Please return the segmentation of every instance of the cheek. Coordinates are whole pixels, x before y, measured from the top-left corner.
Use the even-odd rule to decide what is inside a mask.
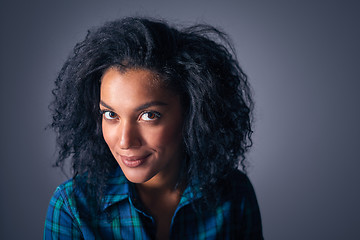
[[[153,137],[153,145],[164,148],[166,147],[168,149],[172,147],[174,148],[178,148],[182,141],[182,121],[181,114],[180,116],[181,111],[174,108],[174,111],[170,114],[172,117],[165,120],[165,124],[157,129],[157,132],[153,134],[152,139]]]
[[[170,126],[166,126],[155,128],[157,129],[152,129],[152,131],[148,131],[145,136],[143,135],[146,140],[147,144],[148,144],[153,147],[159,148],[163,148],[172,146],[176,145],[177,146],[182,140],[181,128],[177,125],[172,125]]]

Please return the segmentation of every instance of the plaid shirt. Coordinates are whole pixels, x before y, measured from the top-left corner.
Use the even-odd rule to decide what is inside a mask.
[[[139,200],[134,185],[127,180],[119,168],[114,176],[110,179],[108,188],[102,205],[103,213],[89,221],[84,215],[78,213],[89,211],[86,203],[84,194],[78,189],[74,189],[73,180],[69,180],[58,187],[50,201],[45,223],[44,239],[151,239],[155,239],[155,222],[152,216],[147,213]],[[246,176],[238,171],[232,179],[233,185],[229,193],[218,207],[200,212],[193,209],[201,202],[201,193],[194,196],[192,186],[186,188],[175,211],[171,224],[170,239],[263,239],[260,215],[258,206],[254,191],[251,184]]]

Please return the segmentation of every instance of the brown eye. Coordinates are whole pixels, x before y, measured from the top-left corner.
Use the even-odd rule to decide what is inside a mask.
[[[150,119],[154,119],[156,117],[154,113],[149,112],[148,114],[147,112],[147,117]]]
[[[104,117],[109,120],[116,119],[117,117],[116,113],[115,113],[111,111],[107,111],[105,112],[104,113]]]
[[[146,112],[142,114],[141,117],[142,120],[148,121],[157,120],[155,119],[160,118],[160,113],[154,112]]]

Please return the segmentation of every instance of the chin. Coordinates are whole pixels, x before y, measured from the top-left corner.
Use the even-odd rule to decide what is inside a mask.
[[[144,173],[140,173],[142,172],[138,169],[125,169],[122,167],[121,167],[123,172],[125,176],[130,182],[138,184],[144,183],[150,180],[153,176],[154,175]]]

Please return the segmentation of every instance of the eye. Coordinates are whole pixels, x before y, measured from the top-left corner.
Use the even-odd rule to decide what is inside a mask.
[[[110,120],[117,119],[117,114],[111,111],[103,111],[102,113],[105,119]]]
[[[152,121],[157,119],[160,118],[161,114],[160,116],[160,113],[151,111],[149,112],[145,112],[141,114],[140,119],[146,121]]]

